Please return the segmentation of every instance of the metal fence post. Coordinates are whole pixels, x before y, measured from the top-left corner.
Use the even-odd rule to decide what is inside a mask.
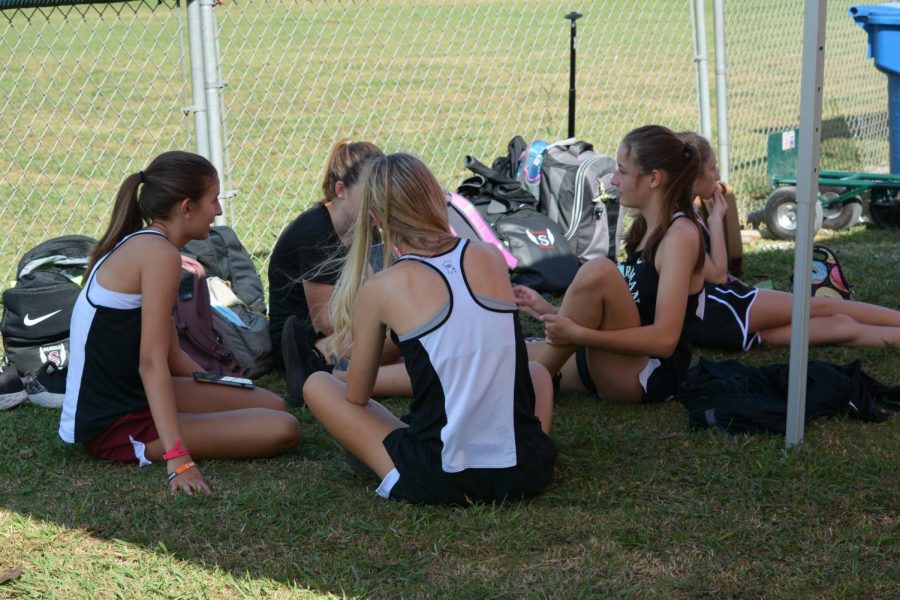
[[[698,111],[700,118],[700,133],[708,139],[712,138],[712,130],[710,112],[710,101],[708,67],[708,61],[707,40],[705,24],[705,0],[695,0],[691,5],[694,39],[694,61],[696,66]]]
[[[217,170],[219,175],[220,191],[219,198],[222,205],[223,214],[215,218],[215,225],[227,225],[228,203],[228,195],[226,191],[226,176],[225,169],[220,96],[223,85],[219,78],[217,44],[216,40],[217,32],[215,17],[216,0],[199,0],[201,22],[204,83],[206,102],[210,160]]]
[[[200,4],[199,0],[188,0],[186,9],[187,13],[190,60],[190,68],[192,99],[192,105],[185,108],[185,112],[193,112],[193,119],[196,149],[197,153],[209,159],[211,159],[209,139],[208,119],[206,104],[205,81],[203,58],[203,46],[201,29]]]
[[[718,153],[718,165],[720,177],[723,181],[730,181],[729,142],[729,130],[727,104],[727,67],[725,45],[725,39],[724,0],[714,0],[714,27],[715,49],[716,84],[717,98],[716,102]]]

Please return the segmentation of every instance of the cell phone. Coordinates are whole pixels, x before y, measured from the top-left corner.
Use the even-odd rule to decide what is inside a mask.
[[[194,379],[199,382],[213,383],[251,389],[255,387],[254,383],[251,379],[199,371],[193,373]]]

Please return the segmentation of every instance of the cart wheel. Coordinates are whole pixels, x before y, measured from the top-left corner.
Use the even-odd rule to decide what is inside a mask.
[[[861,197],[860,199],[858,196],[839,205],[831,205],[823,208],[824,219],[822,225],[824,228],[834,230],[841,230],[849,228],[859,222],[863,210]],[[827,192],[823,194],[826,197],[836,197],[835,192]]]
[[[895,228],[900,228],[900,197],[893,197],[886,196],[875,198],[871,198],[869,204],[869,213],[872,220],[875,224],[882,227]]]
[[[765,208],[765,221],[768,229],[776,239],[785,240],[795,240],[797,225],[797,215],[796,186],[787,186],[776,189],[767,200]],[[815,201],[815,215],[813,236],[821,228],[824,217],[821,203]]]

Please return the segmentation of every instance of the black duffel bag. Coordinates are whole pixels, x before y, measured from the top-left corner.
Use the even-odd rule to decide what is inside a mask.
[[[512,282],[529,286],[538,291],[563,294],[574,278],[580,264],[560,225],[536,210],[537,200],[516,181],[506,173],[486,166],[471,156],[465,156],[464,165],[475,174],[461,183],[457,191],[468,198],[517,260],[519,264],[510,272]]]
[[[83,273],[88,261],[89,252],[96,240],[80,235],[66,235],[45,241],[24,254],[17,267],[15,285],[2,293],[3,313],[0,328],[6,357],[17,369],[21,377],[35,371],[48,361],[60,366],[67,362],[70,321],[76,298],[80,292]]]

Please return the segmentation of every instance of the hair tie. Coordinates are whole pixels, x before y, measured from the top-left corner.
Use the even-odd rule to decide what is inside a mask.
[[[141,184],[145,184],[146,183],[146,179],[145,174],[143,170],[140,170],[138,174],[139,174],[139,180]]]

